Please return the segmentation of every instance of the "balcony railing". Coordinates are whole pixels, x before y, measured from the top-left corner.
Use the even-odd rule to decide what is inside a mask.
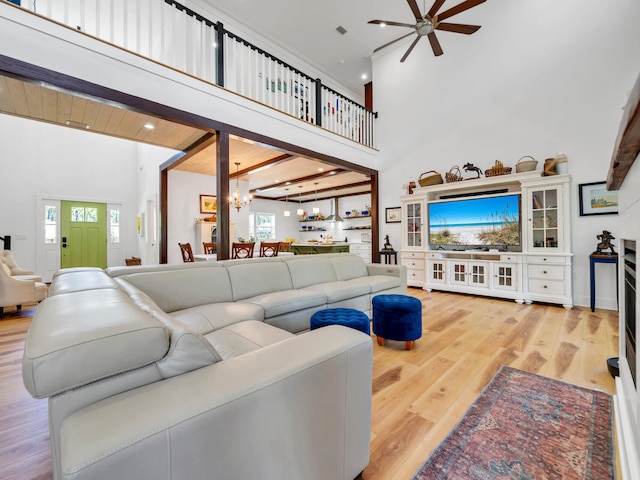
[[[375,147],[375,113],[323,84],[320,79],[312,77],[225,29],[222,23],[212,21],[173,0],[36,0],[23,8],[127,50],[208,82],[213,83],[315,125],[369,147]]]

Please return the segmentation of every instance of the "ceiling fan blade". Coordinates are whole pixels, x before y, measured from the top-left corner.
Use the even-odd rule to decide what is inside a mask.
[[[472,25],[461,24],[441,22],[437,24],[436,29],[456,33],[465,34],[469,35],[474,33],[481,28],[480,26]]]
[[[407,0],[408,3],[414,15],[417,22],[423,21],[423,17],[421,12],[417,4],[416,0]]]
[[[453,7],[438,15],[438,21],[443,20],[467,10],[483,3],[487,0],[467,0]]]
[[[410,24],[397,22],[380,20],[372,20],[367,23],[372,24],[380,24],[392,26],[397,26],[413,28],[416,26],[412,24]]]
[[[447,0],[435,0],[435,1],[430,10],[428,11],[427,16],[433,19],[433,18],[445,2]]]
[[[434,32],[432,32],[427,35],[431,45],[433,52],[435,56],[439,56],[443,54],[443,51],[439,42]]]
[[[410,32],[389,42],[377,48],[373,51],[374,53],[392,44],[409,36],[415,33],[416,32]]]
[[[414,48],[421,38],[421,37],[419,34],[410,46],[400,61],[401,63],[404,62]]]

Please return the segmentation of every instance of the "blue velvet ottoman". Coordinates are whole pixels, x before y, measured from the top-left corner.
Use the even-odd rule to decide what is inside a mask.
[[[372,325],[374,334],[376,334],[379,346],[383,346],[385,339],[406,342],[406,350],[410,350],[415,340],[419,339],[422,335],[422,303],[417,298],[405,295],[395,294],[382,294],[374,297],[372,301],[373,313],[372,317],[373,321]]]
[[[319,311],[313,314],[310,319],[310,330],[329,325],[341,325],[353,328],[359,330],[370,336],[370,318],[363,312],[355,309],[347,308],[332,308]]]

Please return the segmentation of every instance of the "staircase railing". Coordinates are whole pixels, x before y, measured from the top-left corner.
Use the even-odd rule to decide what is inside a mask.
[[[369,147],[375,147],[375,120],[377,114],[323,84],[320,78],[313,78],[269,53],[225,29],[221,22],[214,22],[173,0],[36,0],[23,3],[23,8],[127,50],[208,82],[213,83],[278,110]]]

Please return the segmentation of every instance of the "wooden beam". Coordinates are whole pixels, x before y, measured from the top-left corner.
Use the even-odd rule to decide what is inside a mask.
[[[639,76],[631,92],[624,111],[614,148],[607,180],[607,190],[615,190],[619,189],[625,178],[629,170],[635,161],[640,151],[640,76]]]
[[[237,172],[231,172],[229,175],[230,179],[234,179],[241,176],[256,172],[260,170],[268,168],[285,162],[295,156],[291,154],[283,154],[273,158],[260,163],[251,167],[241,170]]]

